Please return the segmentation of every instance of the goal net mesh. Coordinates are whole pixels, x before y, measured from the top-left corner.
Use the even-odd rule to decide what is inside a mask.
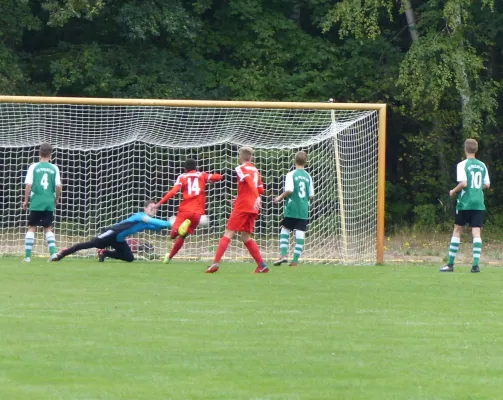
[[[272,198],[282,193],[285,175],[293,169],[293,154],[299,150],[307,151],[309,159],[307,170],[313,178],[315,193],[302,261],[308,263],[372,264],[376,261],[378,111],[349,110],[218,108],[135,106],[105,106],[4,103],[0,105],[0,161],[2,165],[3,188],[0,195],[0,256],[23,254],[28,212],[22,210],[24,179],[28,166],[38,160],[38,146],[46,141],[55,147],[52,161],[61,171],[63,190],[61,202],[56,211],[54,228],[58,249],[95,237],[105,228],[142,209],[145,199],[159,200],[172,186],[179,174],[183,173],[183,163],[188,156],[196,159],[200,170],[224,174],[224,180],[208,186],[207,203],[208,226],[198,228],[179,253],[179,259],[211,260],[231,211],[230,199],[237,191],[236,171],[238,147],[246,145],[255,148],[254,163],[261,172],[266,191],[263,197],[263,208],[256,224],[255,237],[265,259],[273,259],[279,255],[279,233],[284,205],[274,205]],[[167,231],[137,234],[135,243],[140,244],[136,257],[158,259],[168,248]],[[223,260],[251,260],[248,251],[236,237]],[[181,193],[162,207],[157,217],[166,219],[175,214],[180,200]],[[39,229],[32,254],[46,256],[48,252],[41,230]],[[95,256],[94,250],[77,253],[81,257]],[[293,236],[289,256],[293,252]]]

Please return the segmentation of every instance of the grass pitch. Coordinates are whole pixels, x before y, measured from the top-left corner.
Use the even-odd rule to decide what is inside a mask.
[[[71,260],[48,264],[42,259],[23,265],[16,259],[0,258],[0,399],[387,399],[503,399],[503,269],[482,267],[481,274],[468,274],[469,267],[458,267],[453,274],[438,274],[438,266],[331,267],[327,266],[275,267],[270,274],[253,275],[253,264],[224,264],[215,275],[203,274],[206,264],[196,263],[127,263]]]

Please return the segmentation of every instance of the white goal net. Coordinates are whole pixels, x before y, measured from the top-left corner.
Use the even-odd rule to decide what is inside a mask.
[[[183,172],[183,162],[189,157],[196,159],[200,170],[224,174],[224,180],[209,186],[207,197],[207,212],[210,224],[197,230],[178,254],[178,259],[211,260],[231,211],[230,199],[236,191],[237,185],[234,169],[237,164],[237,149],[244,145],[255,148],[254,162],[261,172],[266,191],[263,197],[263,209],[256,224],[256,239],[265,259],[270,260],[279,256],[279,233],[283,206],[273,204],[272,197],[281,194],[285,175],[293,168],[293,154],[301,149],[308,153],[309,163],[307,170],[313,178],[316,195],[311,205],[311,215],[302,261],[308,263],[374,264],[376,260],[378,111],[301,109],[77,105],[52,104],[0,103],[0,160],[3,180],[0,198],[0,255],[21,255],[24,250],[24,237],[28,214],[22,207],[25,174],[29,165],[38,160],[38,146],[46,141],[55,147],[52,161],[60,168],[63,186],[62,200],[56,211],[54,228],[58,249],[95,237],[105,228],[140,210],[145,199],[159,200],[172,186],[177,176]],[[137,256],[158,259],[168,250],[168,234],[164,232],[139,234],[136,239],[141,246]],[[223,260],[252,260],[246,249],[236,237]],[[181,193],[161,208],[157,217],[166,219],[175,214]],[[36,237],[33,255],[47,255],[46,243],[40,230]],[[94,251],[76,253],[81,257],[95,256]]]

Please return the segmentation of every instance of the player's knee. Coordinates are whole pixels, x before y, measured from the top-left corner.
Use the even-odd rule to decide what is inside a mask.
[[[178,235],[177,231],[171,231],[170,234],[170,238],[172,239],[176,239],[176,238]]]
[[[455,225],[453,233],[454,236],[458,236],[458,237],[463,233],[464,227],[459,225]]]

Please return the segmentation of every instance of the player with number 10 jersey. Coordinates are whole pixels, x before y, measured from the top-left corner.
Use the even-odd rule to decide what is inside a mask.
[[[457,182],[466,181],[468,185],[459,192],[457,200],[457,210],[473,210],[484,211],[486,210],[483,190],[485,185],[490,183],[489,177],[486,165],[481,161],[475,158],[469,158],[457,164]]]
[[[481,271],[479,265],[482,247],[481,229],[484,222],[484,213],[486,209],[484,201],[484,195],[483,190],[490,188],[490,181],[488,171],[486,165],[475,157],[478,150],[478,142],[474,139],[468,138],[465,142],[464,147],[466,159],[457,165],[457,186],[448,192],[450,197],[457,196],[457,202],[454,228],[449,247],[448,262],[444,267],[440,268],[440,272],[454,272],[454,264],[461,242],[461,235],[466,225],[470,225],[472,229],[473,247],[473,263],[471,273],[477,273]]]

